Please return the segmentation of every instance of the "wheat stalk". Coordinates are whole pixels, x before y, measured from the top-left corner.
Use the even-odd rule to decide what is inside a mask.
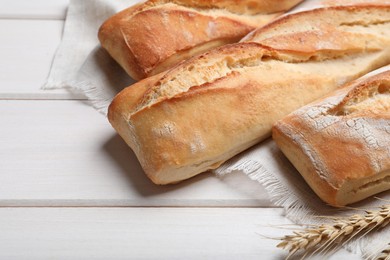
[[[327,224],[318,225],[299,231],[294,231],[292,235],[287,235],[280,239],[282,242],[277,245],[278,248],[282,248],[288,250],[289,254],[287,258],[299,252],[305,253],[304,257],[310,252],[313,254],[318,252],[325,253],[331,248],[338,247],[349,241],[349,240],[358,236],[363,236],[375,229],[382,228],[389,224],[390,220],[390,205],[384,205],[377,211],[365,211],[365,215],[354,215],[349,217],[343,218],[342,217],[333,219],[333,225]]]

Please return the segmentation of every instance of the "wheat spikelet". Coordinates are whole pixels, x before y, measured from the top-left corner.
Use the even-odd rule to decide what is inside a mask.
[[[390,260],[390,242],[387,247],[375,257],[375,260]]]
[[[325,253],[332,248],[341,246],[353,238],[359,236],[363,236],[373,230],[387,226],[390,221],[390,205],[384,205],[377,211],[365,211],[365,215],[355,215],[345,218],[333,218],[334,225],[326,224],[315,226],[299,231],[294,231],[292,235],[288,235],[280,239],[282,242],[277,245],[278,248],[282,248],[289,251],[288,258],[298,252],[302,252],[306,254],[310,252],[313,254],[318,252]]]

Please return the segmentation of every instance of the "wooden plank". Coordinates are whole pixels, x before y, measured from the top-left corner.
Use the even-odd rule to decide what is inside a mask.
[[[60,42],[64,21],[21,20],[0,20],[0,37],[2,40],[0,46],[0,55],[1,59],[0,64],[0,99],[83,99],[85,96],[73,94],[63,89],[51,91],[45,91],[41,90],[41,86],[45,81],[49,71],[54,54]]]
[[[290,234],[290,230],[270,226],[289,224],[287,220],[281,216],[282,209],[243,209],[183,208],[179,209],[173,208],[27,208],[2,208],[0,212],[1,229],[0,236],[0,259],[161,259],[283,259],[287,254],[280,249],[275,248],[277,241],[262,238],[262,235],[280,237],[285,234]],[[360,259],[356,256],[342,251],[329,259]]]
[[[220,179],[211,174],[206,173],[177,185],[159,186],[152,184],[142,171],[133,153],[111,127],[106,118],[98,113],[88,105],[78,101],[27,101],[1,100],[0,107],[0,206],[239,206],[270,206],[271,204],[262,186],[242,175],[234,174],[224,179]]]
[[[0,19],[53,19],[64,20],[65,18],[67,7],[69,3],[69,0],[49,0],[51,1],[43,0],[5,0],[0,0]]]

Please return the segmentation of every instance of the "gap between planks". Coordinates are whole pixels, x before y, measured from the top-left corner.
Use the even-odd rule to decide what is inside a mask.
[[[69,4],[69,0],[33,0],[35,1],[27,0],[0,0],[0,6],[2,7],[0,11],[0,19],[15,19],[54,20],[64,20],[66,15],[67,9]]]
[[[105,205],[99,206],[82,206],[78,205],[70,206],[62,206],[58,205],[52,206],[35,206],[32,205],[28,206],[0,206],[0,209],[15,208],[49,208],[47,209],[54,208],[108,208],[117,208],[140,209],[153,209],[157,208],[176,209],[198,209],[196,208],[203,209],[230,209],[228,208],[235,209],[283,209],[282,207],[278,206],[119,206],[111,205],[113,206],[108,205],[104,206]]]

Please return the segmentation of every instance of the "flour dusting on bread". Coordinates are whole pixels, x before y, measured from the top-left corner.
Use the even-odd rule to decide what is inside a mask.
[[[294,112],[276,124],[273,130],[274,139],[285,154],[292,162],[315,192],[325,201],[331,205],[340,206],[358,201],[376,193],[389,189],[390,167],[390,70],[354,82],[318,101]]]
[[[109,120],[119,133],[134,150],[148,176],[157,184],[175,183],[216,167],[228,159],[270,136],[273,124],[291,112],[335,90],[344,82],[353,80],[373,70],[390,63],[390,28],[387,20],[390,16],[390,6],[377,5],[323,8],[285,16],[257,31],[240,43],[220,47],[193,58],[149,79],[141,81],[122,91],[113,101],[109,109]],[[381,157],[366,164],[367,158],[374,158],[368,147],[375,147],[379,150],[388,151],[387,143],[374,142],[371,136],[387,131],[382,122],[372,118],[359,121],[363,125],[358,128],[349,126],[341,119],[360,115],[358,110],[363,108],[366,101],[345,106],[345,111],[336,109],[333,114],[327,115],[334,105],[340,105],[344,97],[330,97],[332,101],[311,110],[300,118],[310,120],[310,128],[315,132],[328,131],[337,145],[347,142],[341,138],[344,132],[350,143],[346,152],[348,158],[356,158],[357,163],[349,163],[343,168],[352,170],[351,178],[362,175],[366,170],[387,169],[380,163]],[[343,170],[340,176],[332,176],[326,166],[331,162],[338,162],[340,157],[332,151],[330,143],[318,151],[305,144],[302,133],[295,133],[292,140],[304,142],[305,154],[311,160],[320,156],[321,160],[313,162],[313,173],[317,169],[321,180],[326,180],[328,184],[323,192],[331,192],[340,186],[339,179],[349,173]],[[385,90],[378,87],[378,94],[372,99],[374,103],[387,102]],[[361,133],[365,136],[364,142],[353,144]],[[166,127],[166,122],[173,124],[174,128]],[[378,112],[388,108],[378,106]],[[339,127],[330,131],[335,124]],[[361,187],[352,185],[353,189]]]

